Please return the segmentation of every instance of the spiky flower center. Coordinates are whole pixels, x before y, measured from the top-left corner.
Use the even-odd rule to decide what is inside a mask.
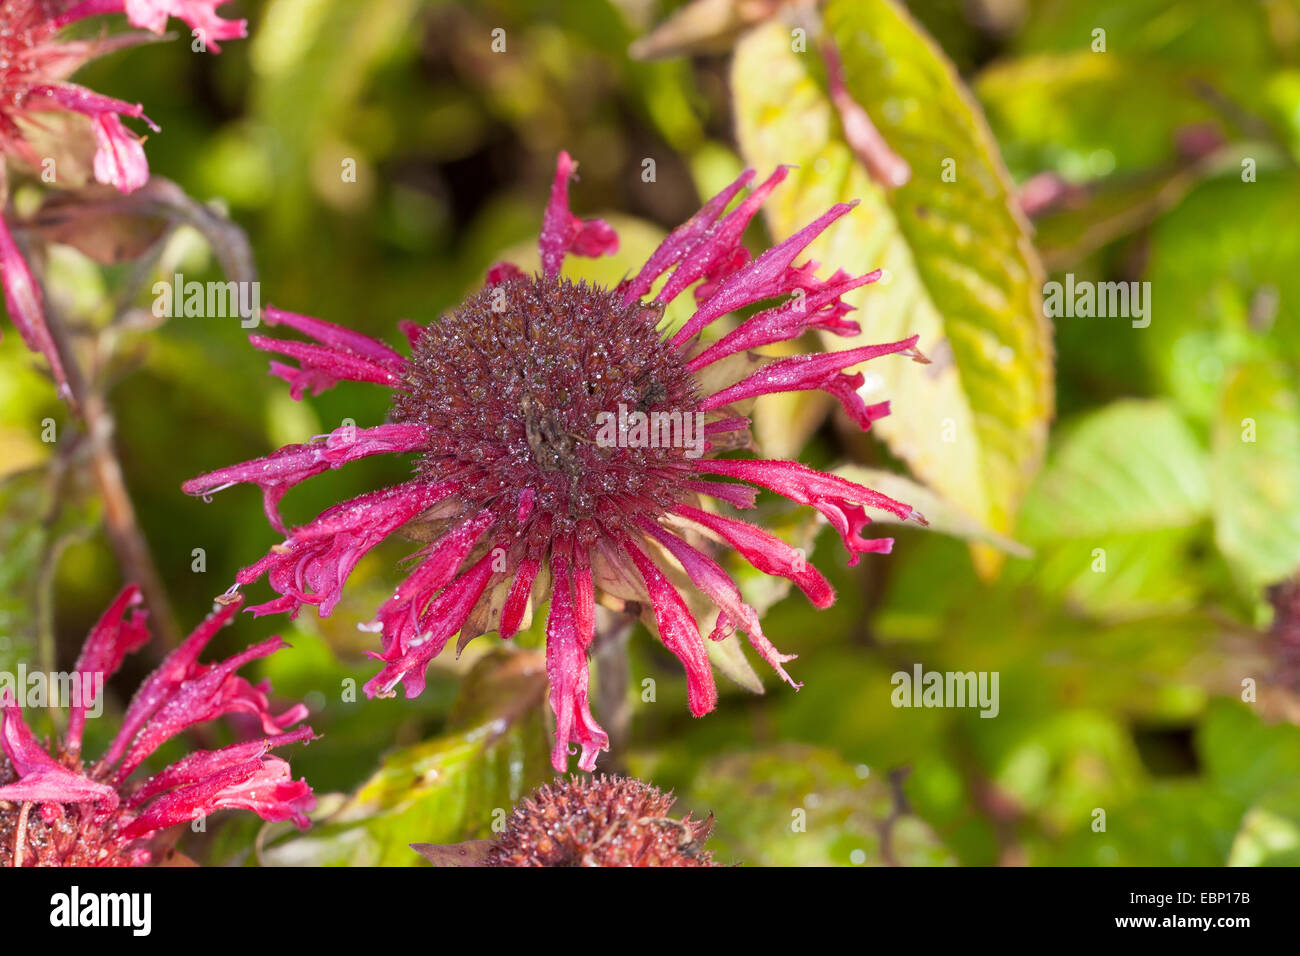
[[[668,509],[681,496],[677,480],[683,458],[698,455],[703,439],[693,377],[657,329],[662,310],[636,302],[625,306],[617,292],[589,284],[537,276],[485,288],[427,329],[414,346],[409,375],[393,406],[393,420],[427,425],[431,438],[419,465],[428,478],[461,480],[462,497],[481,505],[502,499],[512,504],[525,489],[533,489],[537,510],[550,516],[553,533],[573,533],[584,519]]]
[[[680,820],[669,816],[675,797],[633,778],[603,776],[591,779],[573,778],[542,787],[515,807],[505,830],[488,851],[486,865],[500,867],[537,866],[714,866],[711,854],[702,847],[712,827],[711,820],[693,822],[688,815]]]
[[[97,813],[94,804],[19,803],[0,799],[0,869],[13,866],[16,858],[19,865],[68,866],[124,865],[127,861],[118,854],[123,845],[116,835],[115,815]],[[18,775],[7,756],[0,751],[0,787],[18,781]],[[80,762],[65,755],[61,761],[71,769],[80,771]]]
[[[53,32],[47,24],[54,6],[46,0],[0,0],[0,122],[7,133],[14,128],[11,111],[22,108],[32,81],[33,61],[33,48]]]

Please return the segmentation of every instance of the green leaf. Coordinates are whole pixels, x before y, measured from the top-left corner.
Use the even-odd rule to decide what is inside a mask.
[[[1062,270],[1080,263],[1090,254],[1103,246],[1149,225],[1161,215],[1178,205],[1191,189],[1206,175],[1205,168],[1197,163],[1154,174],[1104,180],[1081,189],[1078,197],[1048,210],[1035,218],[1036,244],[1046,267],[1052,271]],[[1064,343],[1059,343],[1063,352],[1068,351]]]
[[[1208,458],[1188,425],[1168,403],[1151,401],[1120,401],[1087,416],[1064,434],[1025,504],[1021,525],[1022,539],[1040,548],[1035,582],[1049,593],[1061,593],[1098,617],[1122,617],[1189,606],[1199,589],[1192,553],[1210,509]]]
[[[1300,779],[1300,727],[1288,723],[1267,724],[1246,705],[1235,701],[1221,700],[1214,703],[1199,730],[1197,743],[1207,774],[1223,792],[1244,803],[1253,803],[1277,787],[1291,784]]]
[[[1263,587],[1291,575],[1300,564],[1300,401],[1293,380],[1275,363],[1251,363],[1236,370],[1226,384],[1213,432],[1211,473],[1216,542],[1249,593],[1257,596]]]
[[[910,813],[890,782],[864,767],[852,767],[831,750],[797,745],[784,745],[758,753],[718,758],[699,773],[684,802],[702,814],[712,812],[717,823],[707,846],[719,861],[767,866],[940,865],[952,862],[948,851],[926,825]]]
[[[1261,176],[1258,182],[1242,182],[1239,174],[1203,184],[1157,223],[1151,238],[1151,256],[1146,277],[1151,283],[1151,322],[1136,341],[1165,388],[1194,418],[1207,423],[1213,420],[1221,391],[1235,364],[1272,357],[1300,368],[1300,269],[1300,235],[1292,226],[1300,217],[1300,188],[1291,176]]]
[[[1013,171],[1022,179],[1041,171],[1054,171],[1073,183],[1134,171],[1176,160],[1179,131],[1194,125],[1207,127],[1222,139],[1231,132],[1205,100],[1194,93],[1193,72],[1122,52],[1092,53],[1086,46],[1086,33],[1080,37],[1079,49],[1069,53],[1036,55],[997,63],[980,74],[974,86]]]
[[[1243,818],[1227,860],[1228,866],[1300,866],[1300,784],[1292,784],[1268,795],[1248,811]]]
[[[1010,186],[995,144],[969,94],[939,50],[894,2],[830,2],[825,23],[841,52],[848,89],[913,172],[910,183],[891,192],[874,183],[848,147],[828,96],[819,57],[792,51],[789,32],[777,23],[755,30],[738,45],[732,76],[740,144],[747,162],[765,168],[792,162],[799,166],[765,206],[772,231],[781,238],[795,232],[839,200],[860,199],[862,204],[811,245],[808,255],[827,266],[859,271],[882,267],[891,278],[846,297],[861,309],[866,331],[859,342],[827,336],[827,349],[900,339],[915,333],[932,366],[882,359],[871,363],[864,398],[891,400],[893,413],[872,427],[924,482],[995,532],[1006,533],[1026,487],[1040,461],[1053,404],[1050,329],[1041,312],[1041,269],[1010,195]],[[944,162],[953,159],[956,182],[943,182]]]
[[[451,844],[492,835],[492,823],[535,786],[549,778],[549,741],[543,714],[547,678],[542,654],[500,651],[483,658],[466,679],[446,732],[437,738],[391,752],[371,778],[318,828],[303,836],[284,841],[263,854],[263,862],[274,865],[419,865],[422,857],[409,846],[414,843]]]

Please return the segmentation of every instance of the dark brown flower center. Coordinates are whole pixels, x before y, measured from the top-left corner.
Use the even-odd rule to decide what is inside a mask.
[[[405,390],[397,392],[392,415],[394,421],[423,423],[432,435],[419,467],[428,478],[462,480],[462,497],[480,507],[503,498],[511,506],[526,487],[534,490],[538,512],[551,516],[553,533],[568,533],[584,518],[660,510],[672,506],[680,494],[677,481],[683,459],[698,457],[703,448],[703,415],[698,413],[693,378],[657,329],[661,310],[636,303],[626,307],[616,292],[583,283],[535,277],[484,288],[427,329],[415,346]]]

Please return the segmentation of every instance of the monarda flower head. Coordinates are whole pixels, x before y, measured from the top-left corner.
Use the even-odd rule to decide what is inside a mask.
[[[312,739],[311,727],[288,730],[307,716],[301,703],[276,716],[270,709],[267,682],[254,686],[235,672],[248,663],[286,646],[280,638],[270,638],[222,662],[208,665],[197,660],[214,634],[238,612],[241,601],[230,603],[208,617],[139,687],[107,752],[91,764],[80,753],[87,715],[98,711],[103,680],[118,670],[126,654],[142,647],[149,639],[138,589],[131,585],[121,593],[90,632],[77,662],[66,734],[49,750],[37,741],[7,688],[0,708],[0,866],[53,865],[78,866],[142,865],[151,862],[150,840],[158,831],[222,809],[247,809],[270,821],[290,820],[305,829],[316,800],[305,781],[293,781],[288,763],[268,752],[276,747]],[[213,751],[194,751],[152,777],[131,780],[133,774],[162,744],[193,725],[234,713],[249,715],[259,721],[264,736]]]
[[[693,822],[689,814],[680,820],[668,815],[676,799],[634,778],[603,775],[592,779],[572,778],[543,786],[515,807],[501,835],[488,847],[483,865],[494,867],[562,867],[585,866],[610,867],[709,867],[717,865],[703,846],[712,829],[712,818]]]
[[[254,346],[297,361],[270,365],[297,398],[346,380],[378,384],[394,392],[389,422],[369,428],[344,427],[320,439],[187,481],[185,492],[204,496],[243,481],[261,486],[268,520],[283,532],[277,503],[289,487],[347,462],[378,453],[417,454],[414,479],[332,506],[237,576],[236,589],[266,577],[280,597],[250,610],[296,614],[304,604],[330,614],[354,565],[382,540],[417,522],[423,546],[411,571],[367,627],[382,634],[382,669],[365,687],[370,696],[422,693],[427,665],[459,631],[461,644],[489,630],[509,639],[522,627],[532,604],[551,599],[546,638],[551,703],[558,724],[553,764],[563,771],[570,742],[581,747],[580,767],[590,770],[609,740],[589,712],[586,655],[594,637],[595,603],[638,609],[686,669],[691,713],[712,711],[718,697],[700,628],[683,595],[694,589],[717,609],[708,638],[718,642],[739,629],[785,681],[787,660],[765,637],[757,614],[713,555],[729,546],[764,573],[790,578],[818,608],[832,604],[833,589],[796,549],[751,523],[718,512],[751,508],[761,487],[818,510],[837,529],[850,556],[891,550],[892,539],[864,539],[865,505],[924,522],[912,508],[867,488],[791,461],[722,458],[721,453],[751,446],[746,406],[759,395],[812,388],[832,393],[861,428],[888,412],[887,403],[866,406],[858,394],[864,376],[844,370],[891,352],[922,359],[911,339],[837,352],[766,360],[752,350],[818,329],[857,334],[841,296],[879,275],[816,277],[816,262],[794,263],[804,247],[852,207],[844,203],[752,261],[740,238],[764,199],[787,174],[781,167],[730,211],[726,208],[754,176],[747,171],[665,239],[637,274],[612,289],[571,281],[559,275],[565,253],[595,256],[617,250],[617,236],[604,221],[578,219],[568,209],[568,185],[576,165],[561,153],[540,237],[541,273],[528,277],[509,264],[492,268],[487,286],[434,324],[401,324],[412,350],[409,358],[376,340],[326,321],[267,308],[266,323],[299,331],[312,342],[252,335]],[[671,336],[659,331],[665,305],[695,285],[695,314]],[[715,341],[700,341],[700,333],[722,317],[765,300],[783,300],[746,318]]]
[[[144,114],[142,106],[105,96],[67,81],[69,76],[88,61],[139,40],[141,33],[86,39],[69,38],[62,33],[67,26],[101,14],[126,13],[130,24],[161,32],[169,14],[181,18],[206,37],[220,39],[244,35],[244,21],[222,21],[213,10],[225,0],[0,0],[0,208],[7,200],[6,162],[12,160],[28,168],[42,169],[47,158],[55,161],[54,175],[60,176],[60,163],[78,151],[85,126],[93,133],[93,154],[86,152],[95,179],[127,193],[144,186],[150,176],[141,138],[124,124],[123,117],[157,129]],[[4,287],[7,311],[29,349],[46,356],[61,393],[67,395],[67,380],[45,320],[40,292],[4,220],[0,214],[0,280]]]

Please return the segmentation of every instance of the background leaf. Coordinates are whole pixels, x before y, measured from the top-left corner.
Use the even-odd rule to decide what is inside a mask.
[[[875,0],[865,3],[828,3],[825,23],[842,56],[848,88],[913,172],[909,184],[890,192],[875,184],[850,152],[826,94],[824,77],[816,55],[792,52],[789,31],[775,23],[754,31],[738,46],[732,72],[740,145],[747,162],[765,169],[787,161],[799,166],[765,208],[775,234],[789,235],[837,201],[859,198],[863,203],[810,246],[811,258],[858,272],[883,267],[891,278],[847,298],[862,308],[863,342],[888,342],[915,333],[933,366],[878,360],[869,365],[864,397],[892,400],[892,414],[873,428],[922,480],[994,531],[1006,532],[1030,477],[1038,466],[1052,409],[1050,332],[1041,312],[1041,270],[1023,224],[1010,204],[1008,179],[983,119],[943,55],[897,4]],[[955,162],[956,182],[941,180],[946,159]],[[827,336],[826,348],[842,348],[849,343]]]

